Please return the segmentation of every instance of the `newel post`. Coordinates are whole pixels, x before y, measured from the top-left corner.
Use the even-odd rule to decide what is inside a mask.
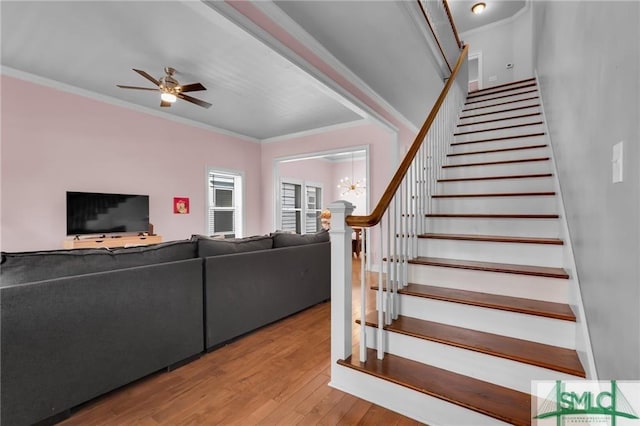
[[[351,260],[352,254],[351,250],[352,228],[346,224],[345,218],[353,213],[354,207],[349,201],[340,200],[332,203],[328,207],[331,213],[331,227],[330,231],[331,249],[331,359],[332,377],[337,360],[349,357],[352,352],[352,264]]]

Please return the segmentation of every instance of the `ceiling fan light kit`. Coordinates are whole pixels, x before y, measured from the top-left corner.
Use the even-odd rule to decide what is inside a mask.
[[[171,67],[164,67],[165,75],[159,79],[156,79],[146,72],[138,69],[133,70],[157,86],[157,88],[151,88],[132,86],[118,85],[116,86],[125,89],[159,91],[161,100],[160,107],[170,107],[178,98],[205,108],[210,108],[212,104],[184,94],[184,92],[199,91],[208,90],[200,83],[193,83],[184,85],[180,85],[178,81],[173,76],[176,71]]]
[[[166,102],[173,103],[177,100],[177,99],[176,95],[166,92],[162,92],[160,98],[161,96],[161,100]]]

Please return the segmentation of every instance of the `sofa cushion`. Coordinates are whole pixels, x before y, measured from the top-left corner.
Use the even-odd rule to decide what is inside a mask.
[[[231,239],[221,240],[199,235],[195,236],[198,242],[198,256],[204,258],[214,256],[271,249],[273,247],[273,238],[270,236],[256,236],[238,239]]]
[[[274,248],[286,247],[300,245],[326,242],[330,240],[328,230],[322,230],[314,234],[307,234],[299,235],[301,234],[283,233],[277,232],[272,234],[274,243]]]
[[[195,258],[196,254],[196,242],[191,240],[181,240],[145,246],[110,250],[105,248],[101,249],[82,249],[7,253],[3,252],[0,264],[0,286],[4,286],[97,272],[101,272],[138,266]]]

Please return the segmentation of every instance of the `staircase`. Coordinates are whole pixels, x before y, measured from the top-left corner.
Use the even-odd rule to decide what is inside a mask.
[[[569,274],[565,270],[560,209],[550,148],[547,144],[535,80],[529,79],[474,92],[468,95],[451,142],[425,219],[427,232],[418,236],[417,253],[408,263],[408,284],[399,290],[399,316],[383,329],[384,360],[377,359],[375,350],[378,338],[377,313],[366,318],[367,362],[359,362],[357,354],[338,361],[339,365],[384,381],[373,381],[365,386],[381,388],[388,395],[397,394],[422,406],[408,411],[421,413],[418,419],[433,424],[489,424],[504,423],[522,425],[531,424],[531,380],[568,380],[584,378],[586,374],[576,351],[576,317],[571,307]],[[395,396],[388,396],[386,401],[394,401]]]

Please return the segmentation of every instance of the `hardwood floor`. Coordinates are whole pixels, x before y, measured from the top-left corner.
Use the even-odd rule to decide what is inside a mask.
[[[66,425],[266,425],[274,424],[287,425],[418,425],[419,423],[388,410],[329,387],[330,371],[330,303],[324,303],[257,331],[171,372],[160,372],[87,403],[61,424]],[[354,302],[359,301],[359,282],[354,279]],[[354,278],[359,276],[359,261],[354,260]],[[357,329],[354,324],[354,337],[357,337]]]

